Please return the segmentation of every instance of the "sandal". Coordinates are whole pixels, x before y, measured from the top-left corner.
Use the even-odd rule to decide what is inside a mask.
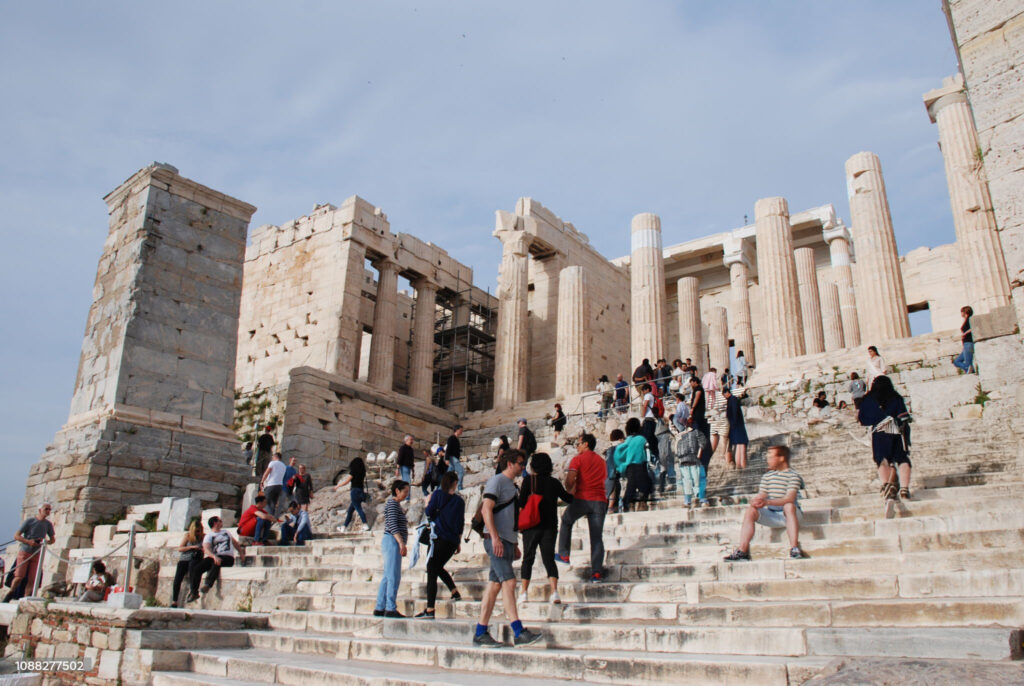
[[[899,498],[903,500],[911,500],[911,496],[908,488],[904,487],[899,489]]]

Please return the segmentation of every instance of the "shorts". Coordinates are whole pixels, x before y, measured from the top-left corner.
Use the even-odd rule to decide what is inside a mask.
[[[497,583],[502,583],[516,578],[513,566],[516,545],[502,540],[504,556],[499,557],[494,555],[490,538],[486,538],[484,542],[485,549],[489,557],[490,563],[489,581]]]
[[[757,523],[770,528],[785,528],[786,524],[786,518],[782,507],[772,506],[765,506],[759,512]],[[797,506],[797,521],[802,522],[802,510]]]

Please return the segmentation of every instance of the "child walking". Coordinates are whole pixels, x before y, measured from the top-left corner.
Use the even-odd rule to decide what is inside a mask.
[[[385,525],[382,543],[382,555],[384,563],[383,575],[379,587],[373,615],[391,618],[403,618],[406,617],[397,611],[397,594],[401,578],[401,560],[407,553],[408,526],[406,516],[399,503],[409,496],[409,484],[402,480],[395,480],[391,487],[391,497],[386,501],[384,515]]]

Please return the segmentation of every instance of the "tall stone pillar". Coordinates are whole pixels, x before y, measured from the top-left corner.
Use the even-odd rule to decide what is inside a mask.
[[[825,348],[822,326],[822,318],[815,259],[813,247],[798,248],[794,253],[796,265],[804,330],[805,350],[807,354],[814,354],[824,352]]]
[[[432,399],[434,347],[434,327],[436,315],[436,300],[437,286],[426,278],[419,278],[412,284],[416,290],[416,299],[413,319],[412,346],[410,358],[410,376],[409,395],[430,404]]]
[[[528,320],[528,261],[530,237],[523,232],[499,230],[494,232],[503,242],[503,254],[497,293],[499,302],[495,365],[494,409],[509,409],[527,400],[527,377],[529,353]]]
[[[805,351],[802,317],[787,200],[780,197],[759,199],[755,205],[757,264],[765,328],[760,355],[761,359],[786,359],[802,355]]]
[[[943,88],[925,94],[924,99],[931,121],[938,124],[941,151],[943,156],[962,270],[967,291],[965,304],[970,304],[976,313],[986,313],[996,308],[1010,304],[1010,288],[1004,256],[997,229],[987,177],[980,154],[980,143],[964,88],[962,75],[944,80]]]
[[[700,284],[698,277],[684,277],[677,280],[678,316],[679,340],[680,349],[679,353],[680,359],[690,358],[694,364],[700,367],[702,358],[703,340],[699,293]]]
[[[838,292],[844,343],[846,347],[855,347],[861,344],[859,324],[851,258],[849,230],[842,223],[823,228],[823,238],[829,244],[831,264]]]
[[[851,216],[858,259],[855,283],[862,340],[872,343],[884,340],[909,337],[910,331],[904,285],[885,186],[879,159],[874,153],[860,152],[848,159],[845,165]]]
[[[819,287],[824,346],[826,351],[830,352],[844,348],[844,334],[841,316],[841,308],[838,288],[835,283],[824,280],[819,280]]]
[[[716,306],[709,310],[709,339],[708,343],[709,349],[709,367],[715,367],[720,374],[728,370],[730,365],[728,324],[726,307]]]
[[[378,271],[378,283],[373,320],[373,329],[370,348],[368,380],[373,386],[390,391],[393,385],[395,363],[394,358],[394,344],[397,310],[397,285],[398,265],[388,260],[381,260],[373,264]]]
[[[751,258],[753,251],[749,241],[729,236],[724,243],[724,264],[730,269],[730,301],[729,318],[731,323],[729,328],[737,351],[742,351],[746,360],[749,365],[756,365],[749,293],[749,270],[752,262]]]
[[[667,355],[665,323],[666,300],[660,219],[655,214],[643,213],[633,217],[631,229],[631,354],[634,368],[646,357],[652,362]]]
[[[559,275],[555,375],[556,396],[562,398],[586,392],[591,379],[589,368],[590,358],[589,313],[584,272],[582,266],[570,266],[562,269]]]

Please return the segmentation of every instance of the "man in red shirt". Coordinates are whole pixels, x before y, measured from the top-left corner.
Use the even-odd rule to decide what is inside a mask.
[[[591,580],[596,582],[604,580],[605,574],[603,563],[605,552],[603,542],[603,527],[608,505],[605,489],[607,469],[604,459],[595,452],[596,439],[592,434],[584,433],[576,441],[577,454],[570,462],[565,480],[565,488],[575,499],[565,510],[561,522],[556,560],[565,564],[569,564],[569,550],[572,528],[577,520],[584,516],[588,519],[591,553]]]
[[[237,531],[239,536],[254,537],[256,545],[265,545],[267,534],[273,523],[280,521],[266,511],[266,497],[262,495],[257,495],[251,506],[243,512],[240,518]]]

